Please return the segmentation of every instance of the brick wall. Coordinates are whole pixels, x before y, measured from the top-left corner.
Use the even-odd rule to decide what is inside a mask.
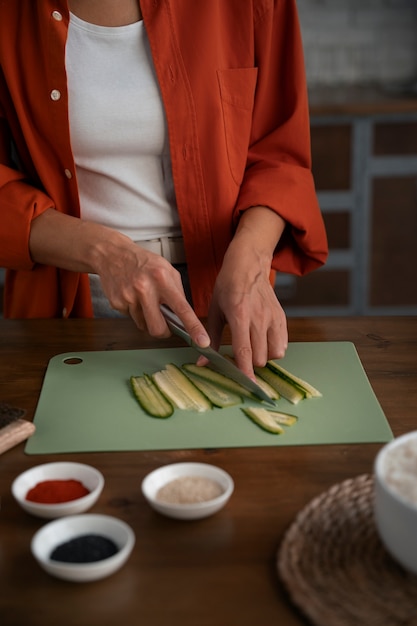
[[[405,83],[417,81],[417,0],[297,0],[304,45],[307,75],[309,86],[360,83]]]

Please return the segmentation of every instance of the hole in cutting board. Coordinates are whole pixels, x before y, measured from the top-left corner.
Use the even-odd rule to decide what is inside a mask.
[[[79,357],[70,357],[63,360],[63,363],[67,365],[78,365],[82,363],[83,363],[83,359]]]

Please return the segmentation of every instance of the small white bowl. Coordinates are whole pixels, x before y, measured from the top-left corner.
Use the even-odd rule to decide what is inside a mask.
[[[104,483],[104,477],[98,470],[88,465],[72,462],[58,462],[39,465],[32,468],[19,475],[14,481],[11,488],[14,498],[26,512],[41,518],[51,519],[81,513],[89,509],[95,504],[103,489]],[[63,503],[49,504],[33,502],[26,499],[27,492],[37,484],[43,481],[55,479],[72,479],[79,480],[91,492],[83,497]]]
[[[57,578],[75,582],[87,582],[101,579],[114,573],[124,565],[131,553],[135,543],[135,536],[133,530],[124,522],[116,518],[104,515],[85,514],[71,516],[50,522],[41,528],[34,536],[31,543],[31,550],[34,557],[41,567],[48,573]],[[51,560],[50,556],[53,550],[60,545],[74,538],[86,534],[96,534],[104,536],[113,541],[119,549],[117,553],[103,560],[87,563],[68,563]]]
[[[186,462],[184,463],[176,463],[160,467],[146,476],[142,483],[142,493],[152,508],[159,513],[172,518],[186,520],[193,520],[208,517],[223,508],[230,498],[234,489],[234,483],[230,475],[223,470],[210,464]],[[222,490],[222,494],[212,499],[200,502],[185,504],[177,504],[165,502],[157,499],[157,492],[169,482],[182,477],[193,477],[206,478],[218,483]]]
[[[376,526],[380,537],[387,550],[395,560],[412,573],[417,574],[417,495],[411,496],[403,489],[408,480],[417,484],[417,431],[413,431],[397,438],[387,444],[379,451],[374,464],[375,478],[375,489],[374,510]],[[408,466],[406,452],[411,453],[415,460],[414,465],[414,470]],[[396,482],[393,481],[393,470],[396,475]],[[400,469],[401,475],[397,476]],[[388,464],[391,469],[388,472]]]

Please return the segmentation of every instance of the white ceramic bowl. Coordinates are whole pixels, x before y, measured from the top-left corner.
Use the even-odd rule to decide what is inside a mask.
[[[62,579],[75,582],[85,582],[97,580],[111,575],[123,566],[130,555],[135,543],[135,536],[133,530],[125,522],[113,517],[104,515],[85,514],[71,516],[55,520],[42,527],[34,536],[31,543],[31,552],[41,567],[52,576]],[[113,540],[119,549],[117,553],[112,556],[99,561],[87,563],[68,563],[51,560],[50,556],[53,550],[60,545],[76,537],[85,534],[98,534]]]
[[[375,474],[375,492],[374,509],[376,526],[381,540],[392,557],[406,569],[417,575],[417,488],[412,497],[404,490],[407,483],[414,489],[412,483],[417,484],[417,430],[397,438],[384,446],[377,455],[374,466]],[[407,450],[411,450],[415,460],[413,469],[408,465],[406,453]],[[393,472],[395,472],[395,484],[393,480]],[[397,474],[401,469],[401,475]]]
[[[223,508],[230,498],[234,489],[234,483],[230,475],[218,467],[209,464],[187,462],[183,463],[176,463],[160,467],[146,476],[142,483],[142,493],[152,508],[165,516],[185,520],[194,520],[210,516]],[[159,489],[174,480],[183,477],[200,477],[209,479],[218,483],[222,490],[222,494],[208,501],[186,504],[174,504],[161,501],[156,498]]]
[[[12,485],[12,493],[15,499],[26,512],[42,518],[52,519],[84,512],[94,505],[102,492],[104,484],[104,477],[98,470],[88,465],[72,462],[57,462],[39,465],[27,470],[16,478]],[[42,481],[55,479],[77,479],[91,492],[80,498],[62,503],[48,504],[33,502],[26,499],[27,491]]]

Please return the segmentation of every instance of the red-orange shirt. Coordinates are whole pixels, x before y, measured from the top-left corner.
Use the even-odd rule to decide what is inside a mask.
[[[308,104],[302,48],[295,0],[140,0],[167,118],[175,191],[184,239],[195,309],[198,315],[206,316],[214,282],[240,213],[251,206],[264,205],[281,215],[289,224],[274,256],[273,269],[301,275],[323,264],[327,256],[327,241],[311,174]],[[88,276],[32,263],[28,244],[31,220],[50,207],[76,217],[80,212],[75,166],[70,141],[65,60],[65,48],[69,18],[66,0],[0,0],[0,266],[6,267],[5,317],[92,316]],[[13,162],[9,156],[10,132],[16,149]]]

